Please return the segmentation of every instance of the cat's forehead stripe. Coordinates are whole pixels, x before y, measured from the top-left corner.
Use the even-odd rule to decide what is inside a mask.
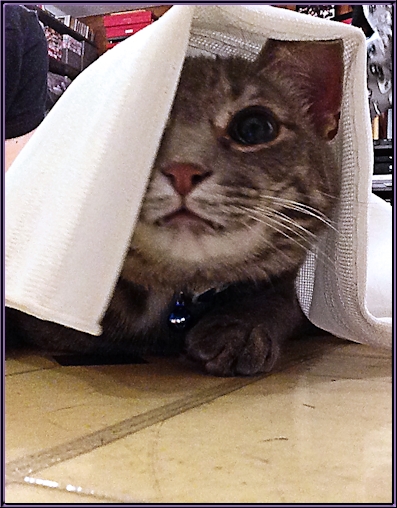
[[[233,102],[229,101],[229,102],[225,103],[224,107],[221,109],[214,120],[214,126],[217,128],[222,129],[226,129],[227,126],[232,116],[235,114],[236,110],[236,106]]]

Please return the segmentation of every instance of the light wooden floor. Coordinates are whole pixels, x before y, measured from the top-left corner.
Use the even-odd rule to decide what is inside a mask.
[[[186,362],[175,359],[155,359],[146,364],[107,366],[61,366],[52,359],[27,351],[12,355],[6,362],[6,503],[107,503],[112,502],[217,503],[390,503],[392,498],[392,405],[391,356],[389,351],[378,350],[328,337],[297,341],[279,371],[269,376],[253,378],[217,378],[204,375]]]

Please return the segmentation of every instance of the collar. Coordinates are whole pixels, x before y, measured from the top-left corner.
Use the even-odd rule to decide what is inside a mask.
[[[171,310],[168,316],[168,325],[171,330],[175,332],[186,332],[193,324],[198,314],[202,315],[205,311],[209,309],[214,302],[217,296],[228,288],[229,288],[230,284],[226,284],[216,288],[210,288],[201,293],[189,295],[188,293],[181,292],[177,295],[171,308]]]

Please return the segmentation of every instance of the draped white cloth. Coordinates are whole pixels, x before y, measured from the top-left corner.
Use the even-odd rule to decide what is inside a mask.
[[[344,42],[345,73],[343,108],[339,133],[333,142],[342,170],[342,196],[335,218],[337,232],[330,230],[320,243],[317,259],[310,254],[297,282],[298,292],[302,307],[312,322],[340,337],[363,343],[384,346],[391,346],[392,258],[391,206],[371,196],[372,144],[366,82],[366,47],[364,34],[354,27],[268,6],[196,6],[181,5],[173,7],[161,18],[103,55],[87,69],[71,84],[29,141],[6,174],[6,305],[45,319],[96,335],[101,333],[100,322],[107,307],[124,260],[165,123],[171,107],[185,54],[238,54],[253,59],[268,37],[289,40],[319,40],[341,38]]]

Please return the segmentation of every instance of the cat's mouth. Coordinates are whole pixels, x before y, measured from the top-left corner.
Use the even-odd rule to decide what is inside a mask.
[[[184,206],[158,220],[157,223],[158,226],[176,229],[187,229],[195,233],[202,233],[222,229],[221,226],[213,222],[198,215]]]

